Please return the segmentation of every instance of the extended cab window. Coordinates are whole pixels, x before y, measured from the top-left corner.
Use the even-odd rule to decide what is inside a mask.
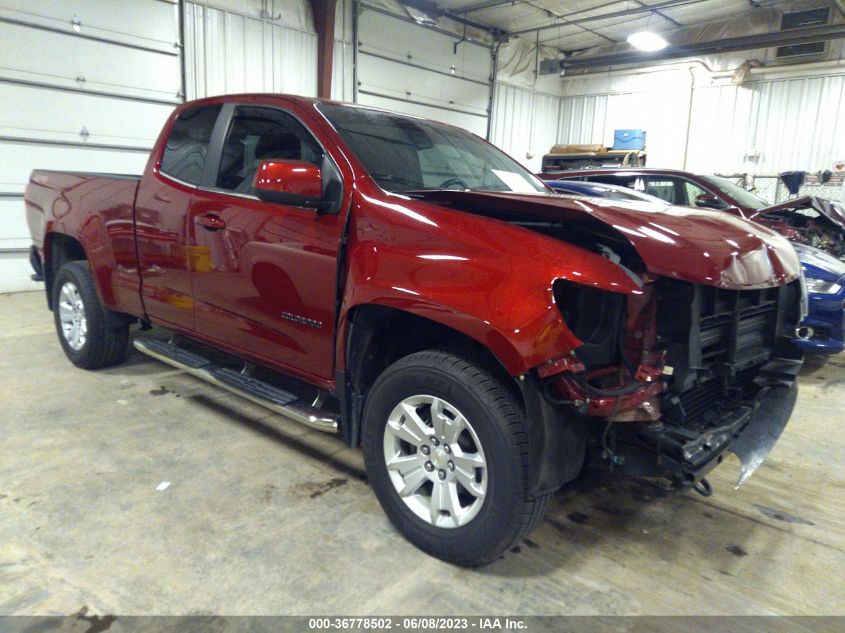
[[[271,159],[302,161],[318,165],[322,162],[322,151],[318,143],[302,125],[289,114],[275,109],[258,107],[239,107],[234,116],[223,149],[216,184],[217,188],[235,192],[248,194],[252,193],[253,178],[261,160]]]
[[[221,105],[194,108],[183,111],[174,122],[165,146],[160,165],[160,171],[181,181],[196,185],[200,183],[211,136]]]

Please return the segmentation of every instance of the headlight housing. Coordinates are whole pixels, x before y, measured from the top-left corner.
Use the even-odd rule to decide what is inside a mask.
[[[806,278],[806,288],[809,293],[836,294],[840,290],[842,286],[835,282],[812,278]]]

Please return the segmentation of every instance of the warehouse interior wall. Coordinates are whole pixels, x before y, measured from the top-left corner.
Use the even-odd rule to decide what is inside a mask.
[[[30,279],[29,250],[31,242],[24,212],[23,193],[32,168],[127,173],[140,173],[162,125],[174,106],[182,101],[177,1],[153,0],[45,0],[35,3],[28,0],[1,0],[0,5],[0,163],[0,293],[41,288]]]
[[[733,83],[733,71],[711,71],[699,63],[680,65],[670,69],[644,69],[635,74],[616,74],[563,81],[565,94],[561,101],[561,122],[557,143],[612,143],[614,129],[637,128],[647,130],[648,165],[656,167],[672,167],[704,172],[774,174],[788,170],[816,171],[830,168],[832,163],[843,159],[845,124],[842,98],[845,87],[845,64],[837,62],[814,64],[750,73],[741,84]]]
[[[555,144],[601,144],[611,147],[615,129],[644,129],[647,133],[648,166],[685,169],[692,171],[773,175],[786,170],[819,171],[845,159],[845,64],[835,60],[777,68],[752,70],[741,84],[733,83],[734,71],[743,61],[730,65],[720,58],[711,66],[698,62],[555,79],[560,83],[558,94],[497,82],[492,141],[536,172],[540,167],[540,158]],[[712,72],[712,67],[728,68]]]
[[[492,44],[482,38],[470,38],[429,21],[393,0],[360,0],[356,17],[352,15],[356,2],[344,0],[338,3],[336,21],[336,54],[333,69],[333,98],[443,121],[469,130],[483,137],[487,134],[492,68]],[[353,18],[357,18],[358,42],[354,41]],[[357,77],[354,65],[357,58]]]
[[[498,47],[490,36],[438,18],[436,23],[391,0],[360,0],[357,82],[355,86],[352,0],[337,1],[332,97],[449,122],[484,136],[536,172],[544,153],[559,143],[612,143],[615,128],[641,128],[647,131],[648,165],[706,172],[768,174],[786,170],[821,170],[845,158],[845,66],[843,41],[830,42],[824,61],[789,66],[753,68],[737,81],[734,71],[749,59],[767,60],[771,51],[750,51],[641,69],[566,76],[536,74],[539,63],[558,54],[525,38],[512,38]],[[184,3],[184,41],[180,47],[179,2],[171,0],[1,0],[0,11],[0,153],[0,291],[34,289],[28,262],[29,237],[22,208],[24,187],[33,168],[140,173],[161,125],[175,105],[187,99],[232,92],[263,91],[317,95],[317,40],[309,0],[189,0]],[[497,56],[490,117],[490,105],[494,52]]]
[[[185,2],[185,62],[187,99],[230,93],[251,92],[276,92],[309,96],[317,96],[317,37],[308,0],[213,0],[213,2]]]
[[[332,99],[340,101],[354,102],[353,74],[353,33],[352,0],[336,0],[334,56],[332,70]]]
[[[540,75],[536,72],[541,61],[557,57],[557,51],[522,38],[510,38],[497,49],[496,77],[489,140],[533,171],[540,171],[543,154],[547,153],[552,144],[548,139],[557,139],[561,120],[561,83],[558,75]]]

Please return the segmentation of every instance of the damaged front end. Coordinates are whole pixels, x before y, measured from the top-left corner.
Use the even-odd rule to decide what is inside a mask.
[[[764,227],[730,215],[701,210],[612,200],[577,200],[560,196],[452,190],[415,192],[429,202],[497,219],[575,247],[591,257],[578,257],[572,249],[561,250],[559,267],[550,289],[565,332],[550,328],[543,331],[544,338],[561,337],[571,351],[518,376],[528,421],[533,463],[538,464],[531,485],[532,494],[547,494],[577,476],[587,451],[590,461],[636,476],[667,477],[682,486],[696,486],[702,490],[704,476],[732,450],[743,463],[740,484],[758,467],[782,431],[794,407],[801,353],[792,343],[792,333],[803,317],[804,296],[799,259],[785,237]],[[606,258],[612,264],[597,271],[595,255]]]
[[[839,203],[813,196],[803,196],[757,211],[750,218],[778,231],[792,241],[820,249],[845,262],[845,207]]]
[[[546,399],[586,420],[589,461],[632,476],[670,478],[677,486],[692,486],[704,494],[710,493],[704,476],[732,451],[743,464],[737,486],[744,482],[766,457],[786,425],[797,398],[796,376],[801,364],[800,356],[790,344],[788,336],[800,317],[800,281],[763,289],[732,290],[647,275],[639,294],[625,295],[584,287],[558,280],[554,287],[555,300],[570,329],[584,343],[570,355],[537,368]]]

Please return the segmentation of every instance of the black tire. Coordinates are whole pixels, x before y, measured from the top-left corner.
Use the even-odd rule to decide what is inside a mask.
[[[378,377],[368,396],[364,413],[362,444],[367,473],[379,501],[391,521],[406,538],[425,552],[450,563],[470,567],[488,564],[521,541],[543,517],[551,494],[530,498],[528,494],[530,462],[528,439],[522,407],[509,390],[487,370],[451,353],[435,350],[415,353],[395,362]],[[389,416],[402,401],[421,394],[426,394],[447,402],[460,412],[471,425],[481,445],[486,461],[486,494],[478,512],[468,523],[454,527],[440,527],[418,516],[401,497],[386,465],[385,432]],[[419,452],[409,444],[409,450]]]
[[[119,315],[110,314],[102,305],[97,294],[89,264],[84,261],[71,261],[62,266],[54,279],[52,291],[52,300],[54,320],[59,340],[66,355],[75,366],[86,369],[96,369],[121,362],[126,356],[129,333],[129,323]],[[62,290],[68,284],[75,288],[81,301],[86,325],[84,342],[72,344],[64,333],[62,325]]]

